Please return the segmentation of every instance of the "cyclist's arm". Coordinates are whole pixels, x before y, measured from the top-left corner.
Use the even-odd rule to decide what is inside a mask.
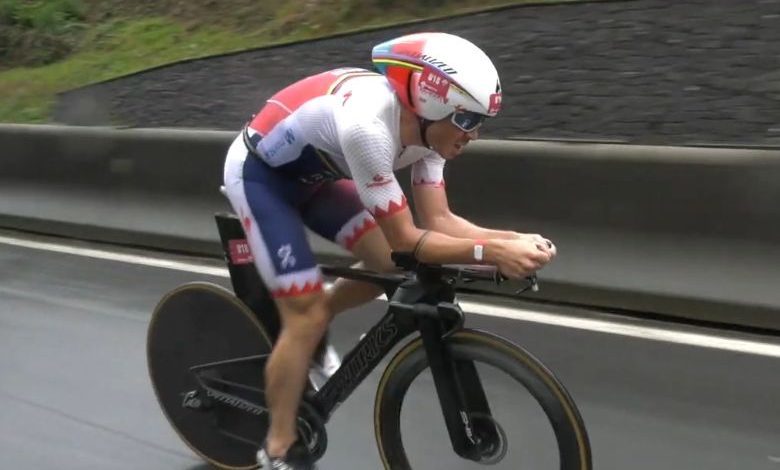
[[[511,239],[520,236],[516,232],[490,229],[479,226],[453,213],[449,206],[443,176],[444,158],[432,153],[414,164],[412,168],[412,186],[416,212],[421,225],[426,228],[459,238],[484,239]]]
[[[415,224],[405,196],[393,172],[394,147],[390,135],[380,122],[355,122],[341,130],[340,137],[342,147],[359,195],[365,207],[371,212],[394,251],[414,251],[426,230],[418,228]],[[433,263],[474,263],[474,240],[454,237],[432,230],[426,237],[424,243],[425,249],[418,251],[418,257],[421,261]],[[486,246],[485,261],[490,261],[491,250]]]
[[[454,214],[449,210],[444,185],[418,185],[413,186],[415,201],[415,207],[418,212],[418,218],[423,226],[434,231],[454,237],[466,239],[483,240],[484,252],[484,263],[495,264],[503,240],[509,240],[513,239],[531,241],[554,257],[557,251],[552,242],[536,234],[526,234],[515,232],[489,229],[478,226]],[[424,261],[424,257],[417,257]]]
[[[432,230],[426,236],[424,242],[424,248],[420,247],[417,252],[417,257],[420,261],[430,263],[475,263],[474,254],[475,240],[453,237],[443,233]],[[395,251],[414,251],[426,231],[415,226],[410,209],[407,206],[404,210],[388,217],[376,218],[391,247]],[[491,262],[491,250],[486,246],[484,262]]]
[[[507,239],[518,238],[518,232],[492,229],[479,226],[452,212],[449,207],[445,188],[426,185],[413,185],[413,194],[416,210],[420,224],[424,227],[456,237],[478,239]]]

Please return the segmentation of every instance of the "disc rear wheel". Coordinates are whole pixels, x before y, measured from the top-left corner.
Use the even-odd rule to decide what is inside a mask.
[[[228,290],[210,283],[190,283],[181,286],[167,294],[158,304],[150,321],[147,339],[147,355],[149,375],[158,401],[168,421],[184,442],[195,452],[216,467],[228,469],[256,469],[256,452],[267,431],[267,412],[259,415],[229,404],[205,393],[191,367],[239,358],[228,365],[201,368],[199,372],[206,382],[215,388],[232,394],[237,393],[255,403],[262,400],[264,358],[271,352],[271,342],[263,327],[248,308]]]

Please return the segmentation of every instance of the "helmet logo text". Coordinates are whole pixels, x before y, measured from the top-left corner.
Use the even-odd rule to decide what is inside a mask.
[[[452,75],[457,74],[457,71],[448,65],[444,62],[426,54],[420,53],[419,52],[414,54],[417,58],[439,69],[443,72]]]

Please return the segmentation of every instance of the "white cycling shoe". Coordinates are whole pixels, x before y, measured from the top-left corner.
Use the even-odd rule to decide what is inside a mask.
[[[319,391],[327,381],[338,369],[341,365],[341,358],[333,346],[328,342],[324,348],[320,348],[315,355],[309,370],[309,380],[311,385],[315,391]]]
[[[270,457],[264,448],[260,448],[257,453],[257,461],[259,470],[316,470],[317,468],[311,460],[308,452],[298,440],[288,451],[288,455],[284,458]],[[309,381],[314,390],[318,391],[336,371],[341,365],[341,358],[333,346],[328,342],[326,337],[323,341],[324,346],[320,346],[315,353],[309,372]]]
[[[311,459],[306,449],[297,441],[288,451],[286,456],[281,458],[277,457],[270,457],[264,448],[259,449],[257,456],[257,460],[258,468],[262,470],[317,470],[317,467]]]

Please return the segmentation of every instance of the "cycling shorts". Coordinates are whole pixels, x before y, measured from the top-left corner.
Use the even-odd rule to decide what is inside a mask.
[[[224,182],[228,198],[235,212],[241,220],[254,263],[266,285],[275,298],[297,296],[323,290],[323,278],[306,235],[305,227],[348,250],[366,233],[377,226],[375,219],[365,208],[359,197],[353,180],[345,179],[308,183],[280,173],[248,150],[241,133],[228,150],[224,170]]]

